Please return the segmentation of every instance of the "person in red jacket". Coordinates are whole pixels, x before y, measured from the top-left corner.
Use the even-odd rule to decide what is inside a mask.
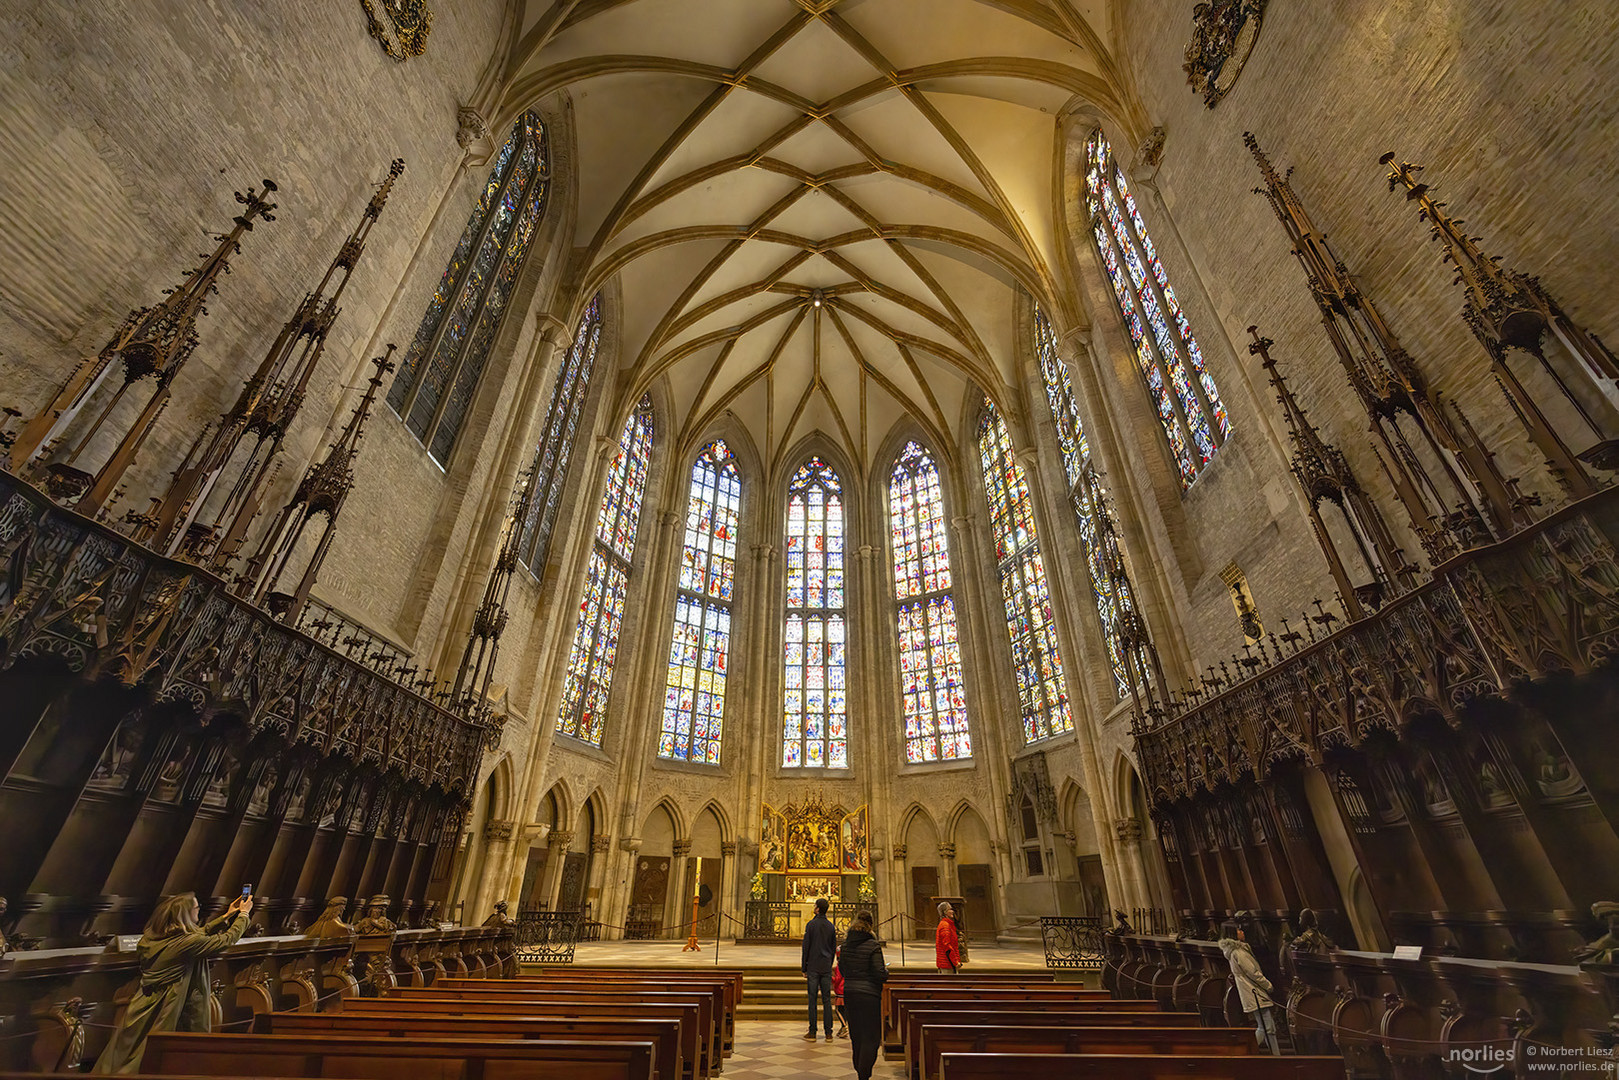
[[[837,1037],[848,1037],[847,1022],[844,997],[844,980],[839,961],[841,960],[841,947],[835,960],[832,975],[832,985],[834,997],[834,1007],[839,1019],[839,1028],[836,1033]]]
[[[936,954],[937,970],[941,973],[958,973],[961,963],[959,937],[953,915],[952,905],[947,902],[942,902],[937,906],[940,919],[936,932]]]

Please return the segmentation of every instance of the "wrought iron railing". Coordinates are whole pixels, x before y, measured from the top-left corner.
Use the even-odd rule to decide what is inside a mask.
[[[745,903],[743,940],[789,940],[795,936],[796,924],[799,920],[797,906],[789,902],[749,900]]]
[[[833,902],[830,907],[829,916],[840,938],[847,934],[857,913],[863,911],[868,912],[872,917],[874,925],[880,922],[879,908],[876,902]]]
[[[546,964],[567,964],[573,961],[575,948],[584,914],[578,911],[523,910],[519,913],[515,934],[515,944],[518,960],[523,963]]]
[[[1040,919],[1045,959],[1047,968],[1090,970],[1100,970],[1103,962],[1102,944],[1103,922],[1101,918],[1089,916],[1045,916]]]

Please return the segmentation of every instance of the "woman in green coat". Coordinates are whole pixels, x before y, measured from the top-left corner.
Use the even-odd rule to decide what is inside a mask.
[[[224,915],[203,927],[198,924],[198,903],[193,893],[183,893],[164,900],[154,912],[137,947],[141,976],[139,989],[127,1006],[121,1023],[92,1071],[99,1074],[130,1074],[139,1072],[149,1033],[156,1031],[209,1031],[211,1027],[211,997],[208,963],[238,941],[248,927],[252,898],[244,895],[233,902]]]

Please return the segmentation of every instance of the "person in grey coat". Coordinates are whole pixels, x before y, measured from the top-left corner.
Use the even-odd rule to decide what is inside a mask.
[[[1218,946],[1228,961],[1243,1011],[1256,1020],[1256,1039],[1260,1045],[1267,1045],[1272,1055],[1280,1056],[1274,1017],[1275,1003],[1271,996],[1272,984],[1264,974],[1251,948],[1244,939],[1243,931],[1233,922],[1227,921],[1222,926]]]

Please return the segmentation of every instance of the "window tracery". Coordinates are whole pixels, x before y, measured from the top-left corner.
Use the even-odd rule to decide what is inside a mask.
[[[920,444],[911,440],[899,454],[890,476],[889,497],[893,565],[898,625],[899,655],[907,763],[970,758],[972,753],[950,561],[939,472],[932,458]]]
[[[782,767],[848,767],[844,555],[844,521],[841,480],[819,455],[802,464],[789,482],[786,533],[786,608]]]
[[[741,483],[735,460],[725,441],[717,439],[704,448],[693,463],[681,567],[675,601],[675,611],[658,755],[667,759],[713,764],[720,762],[732,607]]]
[[[1024,741],[1033,742],[1073,730],[1073,726],[1047,580],[1040,551],[1026,473],[1012,450],[1008,428],[991,401],[986,399],[977,435],[1009,635],[1017,677]]]
[[[566,673],[557,732],[601,747],[625,603],[625,598],[641,512],[653,431],[650,399],[644,396],[624,425],[600,505],[590,561]]]
[[[598,294],[591,299],[577,325],[573,340],[556,376],[543,430],[537,446],[531,472],[536,488],[530,499],[520,550],[520,559],[537,576],[542,574],[580,418],[589,389],[603,326],[600,298]]]
[[[1066,363],[1058,356],[1056,335],[1044,313],[1036,308],[1033,319],[1035,347],[1046,395],[1053,417],[1071,499],[1086,552],[1088,568],[1119,699],[1128,695],[1131,689],[1126,658],[1125,630],[1134,602],[1128,579],[1114,573],[1100,528],[1104,507],[1097,505],[1104,495],[1090,459],[1090,451]]]
[[[536,227],[544,211],[549,188],[547,135],[538,115],[530,110],[517,119],[497,155],[481,195],[435,290],[388,394],[388,402],[414,436],[425,445],[435,462],[446,463],[478,386],[495,337],[503,321],[513,285],[529,251]]]
[[[1143,221],[1124,174],[1100,129],[1092,133],[1086,148],[1087,205],[1098,250],[1180,475],[1183,488],[1189,486],[1230,433],[1226,409]]]

